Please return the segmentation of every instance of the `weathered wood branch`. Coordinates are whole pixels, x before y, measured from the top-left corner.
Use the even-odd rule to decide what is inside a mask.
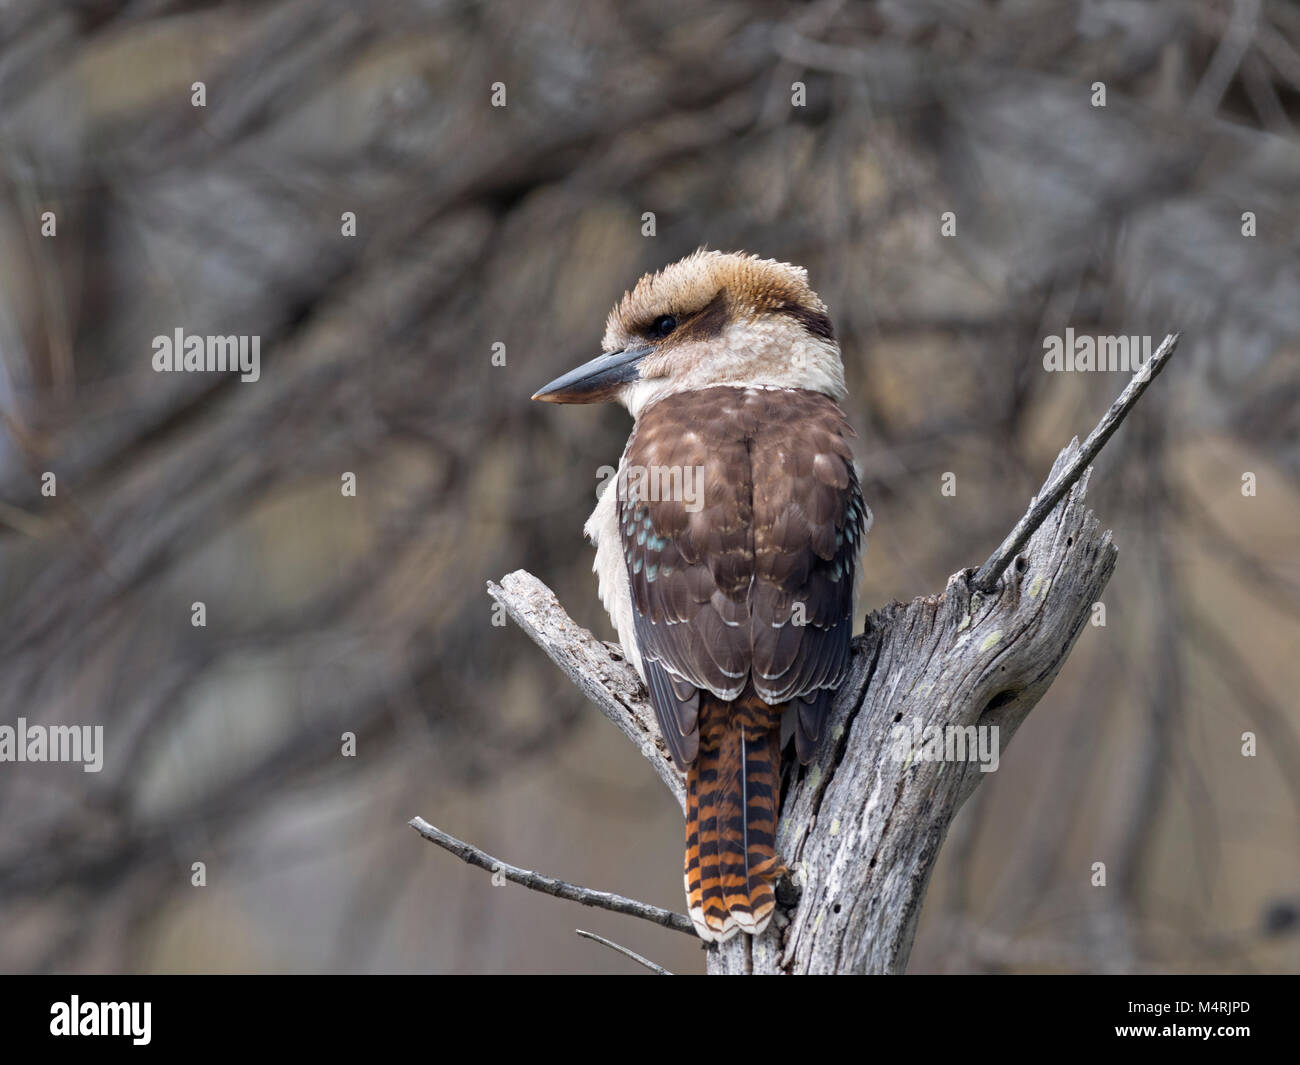
[[[985,593],[991,593],[1004,570],[1068,489],[1077,481],[1119,426],[1145,390],[1164,367],[1177,344],[1180,334],[1172,334],[1167,336],[1153,355],[1134,375],[1126,387],[1069,462],[1059,473],[1055,471],[1015,528],[971,580],[972,588]]]
[[[727,944],[710,963],[711,971],[854,972],[898,973],[904,970],[933,865],[952,819],[982,779],[983,767],[976,761],[931,761],[902,755],[899,729],[914,737],[925,730],[975,726],[997,731],[993,749],[1001,752],[1058,673],[1114,569],[1117,551],[1084,503],[1088,478],[1085,473],[1026,543],[993,596],[971,589],[969,571],[951,576],[943,594],[886,607],[871,614],[833,711],[830,746],[789,794],[778,835],[778,849],[800,872],[802,895],[789,929],[752,944]],[[1051,475],[1060,473],[1079,450],[1077,439],[1060,454]]]
[[[501,585],[488,581],[488,592],[586,696],[640,749],[685,811],[685,784],[683,774],[676,769],[662,740],[644,685],[617,645],[604,643],[571,619],[548,586],[526,571],[518,570],[502,578]]]
[[[1170,355],[1178,338],[1170,336],[1124,391],[1082,447],[1076,438],[1062,451],[1023,520],[983,567],[953,575],[942,594],[890,605],[870,614],[854,644],[850,672],[836,696],[826,740],[814,761],[787,782],[778,831],[778,850],[794,871],[798,903],[756,939],[741,935],[707,952],[710,973],[899,973],[905,968],[931,871],[951,821],[1053,681],[1113,572],[1118,551],[1084,503],[1093,459]],[[635,741],[680,802],[682,778],[665,755],[642,684],[617,650],[574,624],[545,584],[522,570],[487,586],[491,595],[624,733]],[[936,736],[947,757],[931,758],[931,754]],[[973,755],[982,739],[984,759]]]

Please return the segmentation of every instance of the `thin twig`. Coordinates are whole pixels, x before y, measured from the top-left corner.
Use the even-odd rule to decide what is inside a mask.
[[[512,866],[463,841],[449,835],[417,816],[408,822],[422,837],[450,852],[468,863],[493,873],[499,873],[510,881],[536,891],[583,904],[641,918],[664,927],[694,936],[696,932],[687,916],[608,892],[594,890]]]
[[[594,933],[580,929],[575,929],[577,936],[593,940],[631,959],[655,973],[659,975],[674,975],[670,971],[654,962],[621,945]]]
[[[1169,334],[1154,354],[1137,372],[1094,429],[1067,467],[1048,485],[1044,486],[1028,511],[1000,546],[971,579],[970,586],[975,590],[986,594],[994,591],[1002,574],[1030,537],[1089,466],[1154,378],[1160,373],[1176,346],[1181,334]]]

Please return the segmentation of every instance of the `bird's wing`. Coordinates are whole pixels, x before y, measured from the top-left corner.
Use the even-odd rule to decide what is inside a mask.
[[[751,680],[759,696],[772,705],[799,698],[797,741],[801,759],[810,757],[830,701],[824,693],[839,683],[848,662],[855,563],[865,513],[847,439],[853,434],[834,400],[814,392],[718,387],[666,397],[642,412],[624,458],[624,480],[618,485],[620,534],[630,581],[636,637],[653,703],[668,746],[680,766],[695,759],[699,690],[733,701]]]

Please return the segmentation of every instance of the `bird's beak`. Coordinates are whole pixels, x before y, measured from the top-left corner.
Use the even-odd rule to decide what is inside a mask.
[[[612,399],[624,385],[639,379],[639,362],[654,350],[651,346],[639,346],[599,356],[550,382],[532,396],[533,400],[560,403],[593,403]]]

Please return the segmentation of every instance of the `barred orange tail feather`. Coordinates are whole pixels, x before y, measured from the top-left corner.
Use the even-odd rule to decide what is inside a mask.
[[[685,879],[690,916],[699,935],[706,940],[726,941],[738,931],[759,934],[766,926],[775,907],[774,883],[785,870],[775,853],[780,760],[779,708],[769,707],[748,692],[732,703],[702,699],[698,756],[688,771]]]

